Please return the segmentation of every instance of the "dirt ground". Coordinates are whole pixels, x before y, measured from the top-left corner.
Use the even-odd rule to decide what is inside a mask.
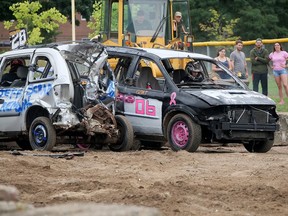
[[[127,204],[152,207],[158,208],[164,216],[209,215],[219,215],[223,216],[240,215],[272,215],[288,215],[288,146],[274,146],[269,152],[264,154],[248,153],[242,145],[224,146],[216,145],[212,147],[201,146],[196,153],[180,152],[174,152],[165,146],[162,150],[146,150],[116,153],[108,150],[93,150],[85,151],[83,156],[76,156],[72,158],[55,158],[42,156],[51,152],[20,151],[25,155],[13,156],[5,144],[0,152],[0,184],[17,186],[21,195],[21,201],[38,207],[71,202],[85,202]]]

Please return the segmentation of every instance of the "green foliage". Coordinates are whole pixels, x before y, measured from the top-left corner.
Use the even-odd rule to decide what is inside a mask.
[[[92,38],[98,35],[102,29],[100,29],[101,22],[106,22],[102,19],[105,17],[105,18],[107,17],[103,15],[103,17],[101,17],[101,13],[103,13],[104,13],[102,6],[102,4],[101,2],[96,0],[94,4],[93,5],[93,10],[91,18],[92,18],[88,23],[87,25],[92,31],[93,32],[89,34],[89,38]],[[111,30],[113,31],[117,31],[118,29],[118,4],[113,4],[112,7],[111,26]]]
[[[10,9],[9,11],[9,7],[13,4],[14,4],[16,3],[21,1],[17,0],[1,0],[1,5],[0,16],[0,20],[1,22],[5,20],[10,20],[14,19],[14,17],[11,11]]]
[[[71,21],[71,0],[55,0],[51,1],[47,0],[38,0],[38,1],[42,6],[39,12],[46,11],[52,8],[56,8],[57,10]],[[87,20],[89,20],[93,10],[93,4],[96,0],[75,0],[75,8],[77,12],[81,13],[82,17],[83,17]],[[23,0],[1,0],[0,21],[9,20],[15,19],[13,15],[9,9],[10,6],[16,3],[22,3],[25,1]],[[76,25],[80,23],[79,20],[75,20]],[[30,2],[35,2],[34,0],[30,0]]]
[[[215,10],[213,9],[208,10],[211,14],[210,19],[209,19],[204,23],[200,23],[199,25],[201,30],[205,32],[207,32],[209,37],[214,38],[219,41],[231,40],[235,40],[239,37],[238,36],[234,36],[234,34],[233,30],[239,19],[239,18],[227,21],[225,17]]]
[[[232,37],[236,37],[238,36],[243,40],[253,40],[256,38],[261,37],[266,39],[281,38],[287,37],[288,33],[287,22],[288,18],[287,7],[287,0],[264,0],[260,2],[247,0],[209,0],[205,1],[201,0],[190,0],[190,5],[192,21],[192,28],[195,41],[203,41],[218,40],[219,36],[221,39],[221,33],[214,30],[214,34],[209,33],[202,28],[202,30],[199,24],[203,24],[212,27],[207,22],[211,21],[212,14],[211,14],[210,10],[216,10],[221,18],[225,18],[226,21],[237,20],[237,22],[233,28],[233,33]]]
[[[118,5],[114,4],[112,8],[112,22],[111,30],[113,31],[117,31],[118,27],[118,13],[119,15],[118,10]],[[113,21],[114,18],[115,21]]]
[[[43,6],[43,10],[47,10],[54,7],[58,9],[62,15],[63,14],[66,18],[67,17],[70,22],[71,20],[71,0],[56,0],[50,1],[44,0],[40,0],[40,1]],[[90,19],[90,17],[93,11],[93,5],[95,1],[96,0],[75,0],[75,10],[81,14],[85,19],[89,21]],[[76,25],[79,25],[80,21],[76,19],[75,22]]]
[[[284,105],[280,105],[278,104],[280,101],[278,92],[278,88],[274,78],[273,75],[269,74],[268,79],[268,97],[269,97],[273,100],[274,100],[277,105],[276,106],[277,112],[288,112],[288,105],[287,107],[288,101],[288,97],[284,95],[286,94],[285,93],[284,89],[282,89],[284,97],[285,104]],[[250,76],[249,88],[252,89],[253,89],[252,81]],[[261,85],[259,83],[259,91],[261,94],[262,90]]]
[[[42,6],[38,1],[29,3],[27,0],[22,3],[16,3],[9,7],[13,14],[17,22],[9,21],[4,21],[4,27],[9,30],[14,29],[26,28],[28,35],[28,43],[31,45],[41,43],[44,39],[45,32],[49,33],[52,32],[57,32],[58,26],[59,28],[59,23],[66,23],[66,17],[62,15],[59,11],[54,8],[52,8],[46,11],[39,12]],[[15,22],[17,24],[14,26]]]
[[[89,27],[92,31],[93,32],[89,34],[89,38],[92,38],[99,34],[100,30],[101,18],[101,8],[102,4],[99,2],[95,2],[93,5],[93,11],[91,16],[91,20],[87,23],[88,29]]]
[[[288,105],[287,107],[288,102],[288,98],[285,93],[285,91],[286,90],[282,89],[284,97],[285,104],[283,105],[279,105],[280,100],[279,95],[278,88],[274,78],[273,75],[270,75],[268,81],[268,96],[276,102],[277,106],[277,112],[288,112]],[[260,93],[262,91],[261,89]]]
[[[238,36],[243,40],[253,40],[256,38],[261,37],[267,39],[287,37],[288,33],[287,22],[288,18],[287,7],[287,0],[262,0],[261,2],[257,1],[243,0],[190,0],[190,5],[192,22],[191,24],[194,37],[196,42],[200,41],[221,40],[227,38],[228,39],[232,39]],[[47,0],[39,0],[38,2],[42,5],[37,12],[39,14],[52,8],[56,8],[62,14],[71,20],[71,0],[55,0],[51,1]],[[94,3],[100,0],[75,0],[75,5],[76,11],[81,13],[82,16],[89,20],[92,13],[95,13]],[[24,0],[1,0],[0,20],[11,20],[16,18],[8,7],[16,3],[24,3]],[[95,19],[93,14],[90,25],[94,25],[96,29],[93,35],[97,34],[100,30],[96,30],[99,25],[99,17]],[[211,22],[213,15],[210,10],[216,11],[219,16],[218,23]],[[112,20],[111,29],[117,28],[118,24]],[[208,31],[200,25],[205,25],[211,29]],[[79,20],[75,20],[76,25],[79,24]],[[118,9],[113,9],[113,15],[115,12]],[[42,36],[44,31],[40,29],[41,34]],[[49,36],[51,32],[44,33]],[[37,3],[35,2],[31,0],[30,3]],[[97,9],[96,13],[101,13]],[[114,15],[112,17],[116,19]]]

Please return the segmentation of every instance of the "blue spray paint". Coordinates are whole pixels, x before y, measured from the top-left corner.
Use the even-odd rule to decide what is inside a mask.
[[[44,96],[49,95],[49,93],[52,88],[52,83],[47,83],[49,84],[41,84],[29,85],[25,90],[21,88],[6,88],[0,89],[0,98],[4,100],[4,104],[0,104],[0,112],[9,112],[14,111],[18,113],[19,113],[25,110],[32,105],[31,100],[30,102],[31,97],[36,95],[39,99],[40,98]],[[22,97],[24,91],[24,97],[22,102]]]

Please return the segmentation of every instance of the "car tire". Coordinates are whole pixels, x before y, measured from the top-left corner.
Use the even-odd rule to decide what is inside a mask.
[[[37,117],[32,123],[29,130],[29,138],[32,149],[35,150],[51,151],[52,150],[56,143],[56,132],[50,120],[46,117]]]
[[[125,116],[120,115],[116,115],[115,118],[117,123],[117,127],[119,130],[119,134],[118,141],[114,144],[110,144],[109,147],[110,150],[118,152],[123,151],[127,151],[132,149],[134,141],[134,133],[133,128],[131,124]]]
[[[21,137],[17,139],[16,142],[19,147],[24,150],[32,150],[32,148],[29,141],[29,137]]]
[[[201,142],[202,134],[200,125],[196,124],[188,115],[184,114],[178,114],[171,118],[171,119],[167,127],[168,142],[171,147],[173,151],[185,150],[189,152],[195,152],[198,148]]]
[[[266,140],[264,141],[250,141],[249,143],[245,144],[243,144],[245,148],[248,152],[261,153],[265,153],[269,151],[272,147],[274,143],[274,140]]]

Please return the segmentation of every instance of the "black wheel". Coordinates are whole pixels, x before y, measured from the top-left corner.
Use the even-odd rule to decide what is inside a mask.
[[[151,141],[147,141],[141,140],[141,145],[145,148],[152,149],[156,149],[158,150],[162,148],[165,144],[165,142],[159,142]]]
[[[19,137],[16,141],[17,144],[21,149],[26,150],[32,150],[32,148],[29,141],[29,137]]]
[[[269,151],[272,147],[274,143],[274,140],[266,140],[264,141],[250,141],[249,143],[245,144],[243,144],[245,148],[248,152],[263,153],[265,153]]]
[[[125,116],[120,115],[116,115],[115,117],[119,131],[119,135],[117,143],[109,145],[110,150],[115,151],[126,151],[131,150],[132,146],[133,148],[134,139],[134,135],[133,128],[131,124]]]
[[[29,130],[29,138],[31,146],[33,150],[45,150],[50,151],[55,146],[56,142],[56,132],[50,120],[46,117],[38,117],[33,121]]]
[[[167,132],[168,142],[171,147],[173,151],[185,150],[191,152],[195,152],[198,148],[200,144],[202,135],[201,129],[200,125],[197,124],[193,122],[191,118],[185,114],[178,114],[171,118],[171,119],[169,123],[168,122]]]

